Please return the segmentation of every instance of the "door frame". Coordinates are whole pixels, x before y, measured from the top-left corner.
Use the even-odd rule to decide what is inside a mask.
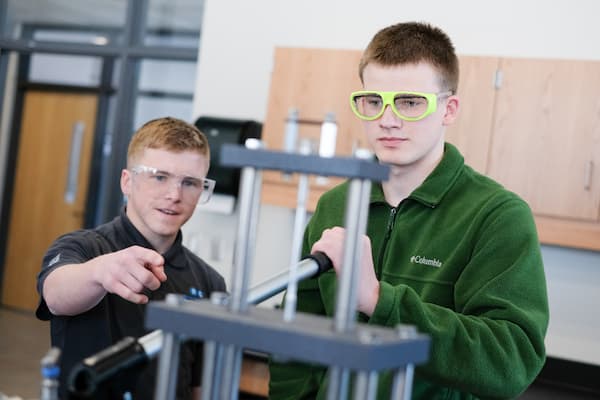
[[[1,302],[4,306],[33,311],[37,307],[38,299],[34,283],[40,270],[40,262],[48,247],[59,236],[71,231],[83,228],[89,190],[94,186],[89,182],[99,98],[94,92],[44,90],[25,90],[14,181],[5,252]]]
[[[95,94],[98,98],[98,103],[95,122],[92,128],[93,136],[92,153],[88,183],[84,220],[84,228],[92,227],[95,223],[96,214],[99,198],[93,194],[93,188],[99,180],[101,174],[103,145],[107,135],[109,99],[115,92],[111,84],[114,67],[114,60],[105,56],[102,60],[102,68],[100,85],[96,87],[87,87],[58,84],[45,84],[33,83],[28,80],[28,73],[32,53],[19,54],[17,80],[18,82],[13,104],[13,114],[9,132],[8,146],[4,184],[4,190],[2,194],[2,206],[0,212],[0,220],[7,222],[0,225],[0,296],[2,291],[5,263],[15,183],[15,177],[22,124],[25,94],[30,90],[72,93],[82,93]]]
[[[10,126],[6,145],[6,171],[3,181],[3,201],[0,212],[0,221],[8,221],[13,193],[15,170],[23,103],[23,90],[32,84],[26,80],[30,55],[35,53],[75,55],[102,57],[101,85],[97,88],[62,85],[43,85],[54,90],[97,90],[100,95],[94,137],[90,182],[98,178],[101,193],[94,197],[88,189],[84,227],[91,227],[107,221],[122,207],[123,197],[119,187],[113,184],[119,177],[126,156],[127,146],[132,131],[140,60],[148,59],[197,62],[199,48],[162,45],[144,45],[143,38],[147,32],[145,24],[149,0],[127,0],[125,24],[122,29],[117,31],[107,27],[105,33],[109,36],[119,34],[122,40],[112,40],[106,45],[100,46],[89,44],[39,41],[34,38],[33,32],[39,28],[56,28],[65,29],[69,26],[39,23],[33,24],[23,24],[21,38],[8,38],[0,36],[0,106],[10,100],[13,104],[12,116],[7,116]],[[17,88],[11,100],[5,94],[8,58],[14,54],[18,56],[19,62]],[[6,249],[7,223],[0,224],[0,284],[3,280],[4,264]],[[0,0],[0,32],[4,32],[6,22],[7,0]],[[118,90],[112,89],[112,79],[116,60],[120,62],[120,80],[116,83]],[[195,31],[180,31],[176,29],[171,33],[196,35]],[[114,94],[115,105],[109,109],[109,98]],[[107,158],[103,154],[105,145],[109,147],[110,153]],[[109,130],[112,134],[111,142],[107,142]],[[101,31],[100,27],[94,26],[94,31]],[[84,30],[86,26],[77,26],[77,29]]]

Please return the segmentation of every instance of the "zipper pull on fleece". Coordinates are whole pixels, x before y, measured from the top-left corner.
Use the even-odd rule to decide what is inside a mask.
[[[395,207],[391,209],[389,218],[388,219],[387,229],[386,236],[387,237],[393,228],[394,227],[396,212],[397,214],[397,207],[396,209]]]

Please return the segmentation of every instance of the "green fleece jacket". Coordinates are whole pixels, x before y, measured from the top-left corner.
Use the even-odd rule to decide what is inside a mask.
[[[514,398],[527,388],[539,372],[545,360],[544,338],[549,317],[544,270],[534,221],[528,205],[516,195],[464,164],[463,157],[453,145],[446,144],[443,159],[422,185],[396,207],[387,204],[380,185],[372,185],[367,232],[371,240],[375,272],[380,281],[380,297],[372,316],[359,315],[359,320],[365,323],[392,327],[400,323],[413,325],[431,337],[429,361],[416,368],[412,399],[434,400],[441,399]],[[295,363],[280,364],[271,362],[270,399],[326,399],[325,371],[324,367]],[[348,187],[347,181],[323,195],[306,229],[303,250],[306,255],[326,227],[343,226],[345,203]],[[319,277],[299,284],[298,311],[332,316],[335,308],[336,273],[331,271]],[[391,373],[382,373],[379,378],[378,399],[388,399],[391,385]]]

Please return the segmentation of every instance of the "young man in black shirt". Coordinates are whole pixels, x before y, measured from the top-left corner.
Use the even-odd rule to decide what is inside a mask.
[[[60,394],[66,399],[68,373],[75,364],[128,336],[139,337],[147,333],[144,324],[145,304],[150,300],[162,300],[169,293],[210,295],[212,291],[226,291],[223,277],[202,260],[182,245],[181,227],[192,215],[197,204],[207,201],[214,187],[214,181],[205,178],[209,167],[209,147],[206,137],[195,127],[183,121],[168,117],[149,121],[135,133],[128,147],[127,168],[122,171],[120,182],[122,191],[127,198],[127,203],[120,215],[110,222],[91,230],[80,230],[61,236],[51,246],[45,256],[37,284],[41,299],[36,315],[39,319],[51,321],[51,344],[62,349]],[[191,340],[181,347],[177,394],[178,399],[199,398],[202,360],[201,345]],[[95,398],[118,399],[128,392],[136,399],[151,399],[156,377],[156,360],[139,373],[137,381],[126,376],[112,381]]]

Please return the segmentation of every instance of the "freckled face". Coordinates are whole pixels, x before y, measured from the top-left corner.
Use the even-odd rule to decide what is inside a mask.
[[[123,193],[127,196],[127,214],[130,220],[149,242],[155,246],[159,243],[172,242],[183,224],[189,220],[196,208],[196,204],[187,201],[180,185],[167,185],[166,189],[159,193],[149,187],[142,176],[127,170],[122,170],[121,185]],[[208,170],[207,158],[194,151],[175,152],[159,149],[145,149],[142,155],[135,160],[135,164],[153,167],[163,171],[167,171],[174,176],[185,176],[205,178]]]

